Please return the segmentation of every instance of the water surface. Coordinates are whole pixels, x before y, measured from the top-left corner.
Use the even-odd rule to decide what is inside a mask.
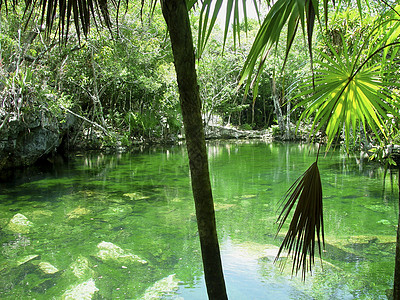
[[[187,156],[183,146],[173,146],[126,154],[111,155],[99,154],[78,155],[62,166],[19,178],[14,181],[1,184],[0,207],[0,299],[50,299],[54,298],[121,299],[206,299],[197,229],[191,192]],[[286,190],[315,160],[317,148],[304,145],[254,142],[241,143],[213,143],[208,145],[211,177],[214,195],[217,223],[227,287],[230,299],[386,299],[386,291],[392,287],[398,203],[397,173],[386,173],[378,166],[344,154],[339,151],[320,157],[319,165],[324,193],[324,212],[326,247],[322,264],[318,260],[313,274],[308,274],[305,282],[291,275],[289,264],[283,271],[273,261],[282,236],[275,238],[279,201]]]

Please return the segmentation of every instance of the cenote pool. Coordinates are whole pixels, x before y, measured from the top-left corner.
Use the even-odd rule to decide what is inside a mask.
[[[182,145],[117,155],[93,154],[77,155],[61,167],[54,168],[17,178],[14,182],[1,183],[0,208],[0,299],[207,299],[202,268],[186,152]],[[300,276],[292,278],[290,264],[281,272],[279,265],[272,263],[283,236],[275,237],[279,200],[294,180],[304,172],[314,160],[317,149],[307,145],[254,142],[228,143],[219,142],[208,144],[211,178],[213,187],[217,222],[228,294],[230,299],[386,299],[387,290],[392,288],[398,204],[397,172],[385,174],[382,168],[336,151],[320,157],[319,165],[324,191],[324,212],[326,247],[322,263],[317,259],[314,272],[303,282]]]

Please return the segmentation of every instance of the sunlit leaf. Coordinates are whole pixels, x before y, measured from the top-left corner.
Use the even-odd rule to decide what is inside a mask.
[[[248,90],[253,80],[252,77],[253,72],[257,63],[271,47],[279,42],[282,30],[288,24],[288,33],[286,39],[286,51],[285,62],[286,60],[292,45],[293,40],[297,32],[299,24],[301,25],[304,34],[307,33],[309,45],[310,57],[312,61],[311,40],[313,32],[315,18],[319,18],[318,1],[314,0],[277,0],[268,13],[258,32],[252,47],[248,55],[241,74],[240,84],[246,83],[246,90]],[[260,77],[260,72],[255,75]],[[260,63],[264,63],[262,59]]]
[[[308,118],[315,114],[312,126],[312,133],[321,130],[325,131],[328,141],[328,148],[344,127],[345,142],[348,150],[351,137],[351,131],[355,132],[360,125],[365,129],[370,128],[378,140],[387,137],[388,131],[384,121],[388,119],[388,113],[398,117],[400,104],[393,102],[389,105],[388,98],[391,93],[390,87],[399,83],[389,83],[380,77],[382,65],[368,66],[368,58],[362,63],[357,62],[359,58],[358,54],[349,55],[347,50],[342,52],[342,57],[331,46],[332,57],[322,53],[319,55],[328,62],[321,61],[317,63],[322,67],[317,72],[315,78],[315,89],[311,88],[311,77],[305,86],[308,90],[297,96],[307,98],[298,104],[295,108],[306,107],[301,116],[302,120]]]
[[[235,48],[238,42],[240,42],[240,11],[242,12],[244,22],[245,32],[247,29],[247,8],[248,2],[245,0],[204,0],[201,5],[201,10],[199,22],[198,40],[197,51],[197,56],[200,57],[204,51],[209,38],[212,31],[215,26],[217,18],[220,14],[223,1],[226,6],[224,30],[223,47],[224,49],[230,28],[232,28],[232,34]],[[259,16],[259,5],[256,0],[253,0],[252,4],[254,7],[258,16]]]

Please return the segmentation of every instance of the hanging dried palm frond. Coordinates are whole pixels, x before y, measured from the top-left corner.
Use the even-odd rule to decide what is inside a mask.
[[[283,208],[278,218],[279,225],[278,228],[278,234],[281,229],[297,200],[298,200],[288,231],[280,247],[275,261],[277,261],[283,250],[287,249],[288,255],[293,257],[292,275],[295,271],[296,275],[301,268],[303,280],[307,271],[311,271],[312,265],[314,264],[315,246],[315,233],[317,237],[318,249],[321,258],[321,240],[320,235],[322,235],[322,241],[323,247],[325,247],[324,240],[323,214],[322,195],[322,189],[319,170],[316,161],[299,177],[286,193],[282,201]]]
[[[121,3],[128,5],[128,0],[25,0],[24,20],[27,26],[31,20],[39,21],[41,28],[45,28],[45,33],[49,36],[54,28],[58,29],[58,33],[61,39],[67,39],[69,34],[70,24],[74,25],[78,39],[82,34],[87,37],[91,24],[91,20],[95,21],[95,25],[98,26],[98,23],[105,26],[110,29],[111,27],[111,14],[115,12],[109,10],[109,4],[114,5],[117,23],[120,9]],[[21,0],[0,0],[0,10],[5,6],[6,13],[8,10],[8,2],[11,2],[13,9],[17,6]]]

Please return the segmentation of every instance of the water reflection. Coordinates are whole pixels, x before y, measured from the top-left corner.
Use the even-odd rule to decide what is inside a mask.
[[[0,287],[0,298],[21,299],[32,297],[41,298],[58,298],[75,292],[86,293],[80,288],[87,287],[86,298],[103,299],[129,298],[138,299],[152,295],[167,298],[204,299],[206,294],[203,279],[197,229],[191,192],[186,147],[173,146],[115,155],[92,153],[75,157],[57,172],[45,172],[40,176],[2,187],[0,197]],[[378,299],[384,296],[392,281],[397,207],[396,173],[389,173],[385,178],[383,169],[337,150],[320,156],[319,163],[323,184],[327,251],[323,257],[323,269],[317,264],[315,272],[305,283],[290,274],[290,267],[281,272],[278,266],[273,264],[274,254],[282,239],[281,235],[275,238],[277,214],[281,197],[296,178],[304,172],[315,159],[319,146],[246,141],[239,143],[212,142],[207,144],[218,228],[229,295],[233,299],[353,299],[361,298]]]

